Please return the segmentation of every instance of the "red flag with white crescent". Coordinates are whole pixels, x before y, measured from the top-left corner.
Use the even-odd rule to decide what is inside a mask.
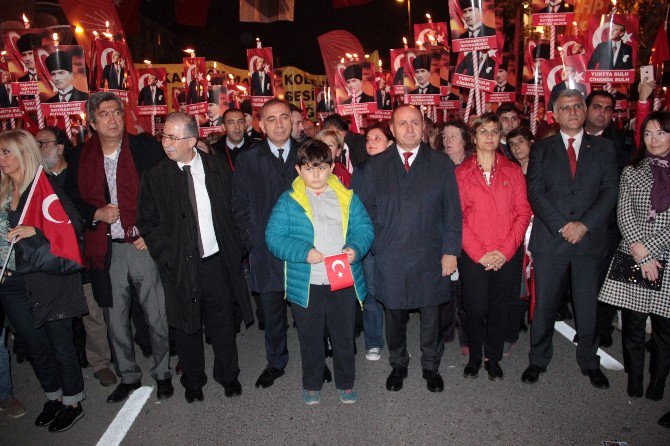
[[[346,253],[342,253],[336,255],[326,256],[324,260],[328,277],[331,287],[331,291],[335,291],[353,286],[354,283],[352,271]]]
[[[50,250],[55,256],[71,260],[83,266],[82,257],[77,236],[65,210],[41,166],[39,167],[34,183],[19,224],[38,228],[50,242]]]

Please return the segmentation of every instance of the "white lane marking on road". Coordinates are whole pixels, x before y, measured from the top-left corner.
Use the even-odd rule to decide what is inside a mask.
[[[126,402],[107,429],[97,444],[97,446],[118,446],[124,438],[150,396],[153,390],[153,386],[142,386],[131,394]]]
[[[619,362],[611,356],[601,349],[598,349],[597,354],[600,358],[600,364],[604,367],[609,370],[615,370],[617,371],[624,370],[624,366]],[[562,321],[557,321],[559,322],[555,322],[555,330],[559,332],[571,342],[573,341],[576,331],[571,327]],[[576,344],[573,342],[574,345],[578,345]]]

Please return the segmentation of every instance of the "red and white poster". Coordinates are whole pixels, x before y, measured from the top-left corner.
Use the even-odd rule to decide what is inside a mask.
[[[516,101],[516,90],[515,86],[516,82],[516,75],[510,69],[512,67],[509,59],[503,58],[502,63],[496,68],[495,80],[496,84],[493,91],[486,94],[486,102],[491,103],[514,102]]]
[[[189,114],[193,115],[204,114],[207,108],[207,91],[208,83],[205,76],[206,68],[205,59],[200,56],[195,58],[183,58],[183,75],[185,79],[185,98],[187,106],[186,109]]]
[[[408,92],[405,96],[405,104],[433,106],[439,104],[439,98],[441,93],[440,82],[440,67],[441,63],[439,50],[431,52],[419,49],[411,49],[407,54],[408,79],[409,83],[408,88]]]
[[[429,23],[414,24],[414,31],[415,41],[422,46],[448,46],[447,35],[447,22],[431,22]]]
[[[138,71],[137,93],[138,97],[136,110],[139,116],[145,116],[166,115],[168,110],[165,92],[166,78],[166,72],[165,68],[140,68]]]
[[[0,60],[0,120],[16,118],[20,118],[23,114],[19,106],[19,97],[13,93],[11,84],[14,80],[10,71],[6,60],[2,57]]]
[[[335,291],[351,287],[354,285],[353,274],[346,253],[342,253],[336,255],[326,256],[324,259],[326,270],[331,287],[331,291]]]
[[[186,113],[187,111],[186,92],[184,87],[173,87],[171,91],[172,97],[171,105],[172,103],[171,111],[174,112],[178,111]]]
[[[250,78],[250,92],[252,103],[252,107],[257,108],[261,107],[264,103],[274,97],[275,87],[272,62],[273,58],[271,46],[262,48],[247,49],[247,56]]]
[[[222,114],[228,107],[228,96],[227,87],[220,85],[214,85],[209,87],[208,94],[206,118],[205,123],[201,123],[199,131],[201,137],[204,137],[211,133],[224,132]]]
[[[393,95],[404,95],[407,89],[405,85],[405,78],[406,74],[409,70],[407,66],[407,53],[410,51],[406,48],[402,49],[391,49],[390,54],[391,70],[393,89]]]
[[[568,56],[579,55],[586,55],[586,44],[587,36],[578,34],[576,35],[561,35],[557,36],[557,38],[559,45],[562,49],[564,55]]]
[[[489,92],[493,92],[496,84],[495,78],[497,66],[501,63],[502,56],[496,48],[486,51],[461,52],[458,56],[456,70],[452,77],[452,83],[456,86],[468,88],[475,88],[475,63],[474,54],[478,54],[477,67],[478,69],[479,87],[481,91]]]
[[[450,21],[452,37],[453,52],[461,52],[477,50],[486,50],[499,47],[496,36],[496,21],[493,0],[449,0]]]
[[[124,101],[128,101],[128,88],[129,78],[128,62],[124,56],[123,46],[123,42],[110,41],[99,39],[95,44],[96,49],[95,66],[94,70],[96,74],[95,80],[95,84],[99,90],[113,92]]]
[[[587,81],[595,84],[616,83],[633,83],[635,79],[635,74],[634,70],[639,42],[638,38],[639,24],[638,16],[633,14],[606,14],[608,15],[593,16],[588,21],[589,37],[586,42],[586,51],[588,58],[587,68],[588,70]]]
[[[574,17],[574,4],[575,0],[533,0],[531,5],[532,11],[532,26],[561,26],[573,23]]]
[[[393,100],[391,80],[391,73],[383,71],[377,73],[375,80],[377,86],[376,93],[377,111],[368,115],[368,119],[383,120],[390,121],[393,110]]]
[[[88,87],[84,51],[82,46],[68,45],[43,47],[37,50],[36,64],[39,77],[44,79],[48,89],[40,92],[41,109],[43,116],[64,116],[79,115],[85,113],[85,105],[88,98]]]
[[[336,86],[336,100],[338,113],[344,115],[365,114],[377,111],[375,75],[376,76],[374,65],[368,62],[355,61],[357,62],[342,63],[337,64],[335,68]]]
[[[541,63],[542,76],[544,80],[543,84],[544,90],[544,97],[548,98],[547,107],[547,111],[553,111],[553,104],[561,91],[568,89],[572,89],[580,91],[585,99],[590,92],[590,85],[585,79],[586,75],[585,56],[567,56],[563,58],[544,60]]]
[[[534,95],[543,96],[544,94],[542,84],[542,74],[541,69],[537,69],[536,61],[541,61],[549,58],[549,42],[545,40],[535,40],[529,39],[526,44],[524,55],[524,61],[522,77],[521,94],[523,95],[536,96]]]
[[[36,111],[36,101],[32,98],[39,93],[40,88],[35,56],[37,49],[41,47],[44,41],[42,37],[45,33],[40,29],[18,29],[16,30],[7,30],[4,35],[4,48],[6,52],[4,58],[3,77],[2,81],[6,91],[7,82],[11,82],[11,93],[7,92],[1,102],[5,105],[0,112],[0,119],[20,118],[26,113]],[[43,84],[42,88],[47,89]]]

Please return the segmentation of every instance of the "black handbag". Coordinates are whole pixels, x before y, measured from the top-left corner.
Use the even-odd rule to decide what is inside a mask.
[[[659,278],[653,282],[643,277],[641,268],[631,255],[625,253],[620,251],[616,251],[608,275],[608,279],[614,280],[619,282],[636,285],[648,289],[655,291],[660,291],[662,287],[662,282],[667,261],[663,260],[659,260],[661,267],[659,270]]]

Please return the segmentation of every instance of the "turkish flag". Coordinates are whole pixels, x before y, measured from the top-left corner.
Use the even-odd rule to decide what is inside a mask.
[[[46,175],[40,165],[30,193],[19,225],[33,226],[41,230],[50,243],[51,253],[58,257],[69,259],[83,266],[82,256],[75,231],[60,201]]]
[[[668,40],[668,34],[664,24],[661,24],[655,38],[652,48],[651,53],[650,64],[655,65],[659,65],[663,62],[670,59],[670,50]]]
[[[337,85],[336,80],[336,66],[345,55],[347,53],[362,55],[366,53],[358,39],[352,34],[343,30],[336,30],[321,35],[317,37],[319,44],[324,65],[328,79],[328,83],[331,87]]]
[[[335,291],[353,286],[354,282],[351,268],[346,253],[342,253],[336,255],[326,256],[324,260],[328,277],[331,285],[331,291]]]

